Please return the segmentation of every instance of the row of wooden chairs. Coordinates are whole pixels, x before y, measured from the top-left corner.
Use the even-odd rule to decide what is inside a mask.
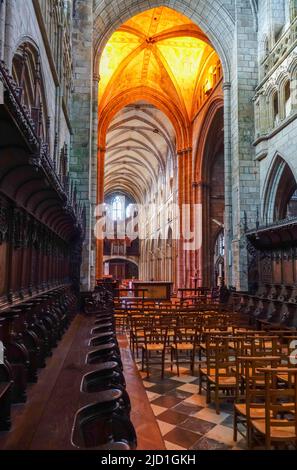
[[[161,374],[163,378],[166,361],[171,364],[171,371],[175,364],[179,375],[179,365],[184,361],[188,363],[192,374],[194,374],[195,365],[198,364],[198,375],[200,379],[199,394],[205,389],[208,404],[214,401],[216,412],[220,414],[220,406],[223,401],[234,401],[234,441],[245,428],[248,448],[264,441],[267,450],[272,446],[293,445],[297,443],[296,413],[297,399],[296,391],[297,371],[292,360],[292,343],[297,340],[297,332],[285,329],[257,331],[250,327],[246,318],[227,309],[223,311],[214,306],[200,305],[198,309],[193,306],[163,309],[152,305],[146,308],[131,304],[129,309],[125,305],[126,327],[129,331],[131,347],[136,356],[141,348],[142,369],[146,370],[148,377],[151,367],[156,363],[161,364]]]
[[[296,421],[296,405],[297,401],[296,388],[296,371],[292,357],[292,343],[297,337],[284,331],[275,336],[273,331],[269,333],[242,330],[241,334],[233,335],[229,333],[215,332],[207,334],[203,350],[204,363],[199,361],[200,393],[204,387],[206,389],[207,403],[214,401],[217,413],[220,413],[220,402],[226,400],[234,399],[234,438],[236,442],[240,424],[246,428],[247,444],[249,448],[253,446],[255,441],[261,443],[264,438],[266,449],[271,448],[272,444],[297,444]]]
[[[166,326],[155,324],[153,326],[145,327],[143,331],[143,341],[141,346],[142,350],[142,370],[146,369],[147,377],[149,377],[150,367],[153,364],[161,364],[161,377],[164,378],[164,373],[166,358],[166,352],[170,353],[170,361],[171,371],[173,368],[173,364],[175,363],[177,369],[177,373],[179,376],[179,368],[181,363],[189,363],[192,374],[194,373],[194,369],[197,341],[197,329],[192,326],[177,327],[170,329]]]

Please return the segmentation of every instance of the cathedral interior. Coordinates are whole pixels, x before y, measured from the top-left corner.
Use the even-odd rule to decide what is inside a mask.
[[[297,42],[297,0],[0,0],[0,451],[73,450],[121,451],[150,450],[178,451],[251,450],[297,450]]]

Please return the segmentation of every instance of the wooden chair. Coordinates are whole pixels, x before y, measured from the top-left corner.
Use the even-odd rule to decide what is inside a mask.
[[[207,339],[206,348],[206,368],[204,368],[199,365],[200,386],[199,393],[201,393],[204,381],[206,385],[207,403],[210,403],[212,394],[214,395],[214,400],[216,408],[216,413],[220,414],[220,401],[227,399],[225,398],[235,397],[236,381],[235,369],[236,365],[235,358],[232,354],[229,344],[230,338],[225,336],[215,338],[210,335]]]
[[[184,323],[183,325],[175,328],[173,343],[171,345],[171,369],[172,371],[173,362],[175,361],[177,369],[177,374],[179,377],[179,363],[189,363],[192,375],[194,375],[195,358],[198,347],[198,330],[195,324],[190,324]]]
[[[128,324],[128,313],[126,307],[120,306],[116,306],[114,312],[114,316],[116,328],[122,333],[124,333],[126,331]]]
[[[170,343],[173,341],[175,333],[175,329],[177,325],[178,318],[177,316],[173,314],[170,315],[166,313],[162,312],[160,315],[156,316],[155,315],[155,319],[154,324],[155,328],[167,329],[167,345],[170,346]]]
[[[284,445],[293,444],[297,447],[297,368],[288,368],[284,371],[288,377],[288,381],[285,387],[278,382],[279,368],[263,368],[261,370],[265,377],[265,417],[262,419],[251,419],[251,424],[252,438],[258,439],[261,438],[265,440],[265,449],[270,450],[272,444],[278,445],[280,444]]]
[[[161,364],[161,375],[162,379],[164,378],[165,358],[167,348],[168,330],[167,328],[160,327],[156,328],[153,326],[149,327],[144,327],[144,343],[142,346],[142,371],[145,365],[148,379],[150,370],[150,365],[155,364]]]
[[[138,359],[138,351],[142,346],[144,342],[145,338],[144,332],[145,328],[150,328],[154,319],[148,315],[135,315],[130,317],[131,326],[130,333],[130,346],[134,355],[136,350],[136,356]]]
[[[259,369],[265,367],[276,367],[280,362],[280,356],[258,356],[254,357],[250,356],[238,356],[236,359],[236,399],[234,405],[233,428],[233,440],[237,442],[237,433],[245,435],[238,430],[238,424],[242,424],[246,429],[246,435],[248,447],[250,447],[251,439],[251,419],[265,418],[265,407],[264,396],[265,378],[263,374]]]

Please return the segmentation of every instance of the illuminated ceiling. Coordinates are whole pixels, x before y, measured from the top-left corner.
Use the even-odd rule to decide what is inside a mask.
[[[175,103],[187,120],[191,119],[195,111],[194,103],[199,79],[204,72],[205,66],[212,57],[216,55],[207,38],[201,30],[185,16],[167,7],[158,7],[144,12],[135,16],[124,24],[112,35],[103,52],[100,64],[99,103],[99,111],[103,109],[108,102],[122,93],[137,87],[147,87],[161,94],[165,99]]]
[[[143,102],[137,102],[123,108],[115,117],[109,127],[106,144],[104,192],[122,191],[129,194],[138,202],[144,202],[146,194],[150,194],[150,190],[157,185],[158,178],[165,173],[165,168],[169,158],[174,166],[175,152],[175,139],[174,130],[170,122],[163,113],[150,104]]]

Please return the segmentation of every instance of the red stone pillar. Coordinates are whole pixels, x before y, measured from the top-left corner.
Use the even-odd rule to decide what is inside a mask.
[[[184,260],[183,241],[182,232],[183,228],[182,219],[182,207],[184,199],[184,189],[185,191],[184,184],[184,150],[177,151],[178,157],[178,192],[179,224],[177,230],[180,232],[176,235],[178,236],[177,243],[177,260],[176,264],[177,274],[177,288],[184,286],[185,274],[184,269],[185,265]]]
[[[188,240],[184,239],[184,232],[185,228],[191,229],[191,191],[192,169],[192,148],[188,146],[188,148],[178,151],[178,200],[180,223],[180,238],[178,242],[178,249],[177,266],[178,272],[177,283],[178,287],[190,286],[191,264],[191,258],[192,254],[191,250],[186,250],[184,245]],[[184,213],[186,209],[185,205],[189,205],[190,209],[189,215],[190,215],[188,228],[183,226],[183,219]]]

